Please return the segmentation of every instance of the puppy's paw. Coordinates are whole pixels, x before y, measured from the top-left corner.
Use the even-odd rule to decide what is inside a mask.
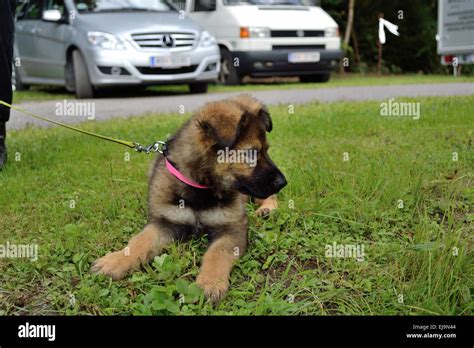
[[[221,277],[200,273],[196,279],[196,283],[202,288],[207,299],[208,299],[214,304],[218,304],[227,291],[229,286],[229,280],[225,277]]]
[[[129,260],[130,256],[125,255],[124,250],[110,253],[99,259],[94,262],[91,268],[91,272],[98,274],[103,274],[112,277],[112,279],[117,280],[123,279],[131,269],[131,264]]]
[[[272,211],[278,208],[278,201],[276,195],[272,195],[264,199],[256,199],[255,201],[259,206],[259,207],[256,211],[256,215],[259,217],[268,217]]]
[[[257,216],[262,218],[266,218],[270,215],[271,211],[275,209],[276,208],[264,207],[263,206],[259,208],[255,212]]]

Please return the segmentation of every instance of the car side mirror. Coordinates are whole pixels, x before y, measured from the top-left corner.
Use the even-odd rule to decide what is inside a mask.
[[[56,9],[51,9],[53,10],[47,10],[43,12],[42,18],[44,21],[53,22],[57,22],[61,21],[62,17],[62,12]]]

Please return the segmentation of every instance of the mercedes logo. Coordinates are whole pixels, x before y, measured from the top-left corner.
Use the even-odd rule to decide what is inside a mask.
[[[173,37],[169,34],[164,34],[162,38],[162,47],[170,48],[174,46],[174,41]]]
[[[304,31],[302,30],[298,30],[296,33],[298,37],[304,37],[305,35]]]

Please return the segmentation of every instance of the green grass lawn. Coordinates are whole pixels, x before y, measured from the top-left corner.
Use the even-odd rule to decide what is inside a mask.
[[[123,248],[132,235],[140,231],[146,220],[147,171],[152,157],[132,152],[130,161],[126,161],[126,148],[62,129],[29,129],[11,132],[8,139],[10,159],[8,168],[0,173],[0,244],[38,243],[40,256],[37,261],[7,258],[0,259],[0,314],[82,314],[87,315],[126,314],[317,315],[473,314],[473,181],[473,121],[474,97],[402,99],[422,103],[420,120],[409,117],[381,117],[378,102],[297,105],[292,115],[285,106],[270,107],[274,122],[270,153],[287,177],[289,184],[280,194],[281,208],[266,220],[254,217],[254,207],[250,206],[250,247],[232,272],[230,291],[218,307],[213,307],[205,301],[193,282],[198,272],[201,257],[206,247],[206,238],[173,245],[149,265],[122,281],[114,282],[103,276],[90,275],[91,261],[110,251]],[[150,116],[86,123],[83,128],[111,136],[146,143],[165,138],[179,127],[185,116]],[[364,246],[364,261],[351,258],[329,258],[325,247],[334,243]]]
[[[304,88],[326,88],[348,86],[392,85],[409,84],[443,83],[462,82],[474,82],[474,76],[462,76],[455,78],[453,76],[439,75],[388,75],[380,77],[372,75],[349,74],[343,75],[334,74],[328,83],[300,83],[293,79],[284,79],[277,82],[271,79],[262,79],[239,86],[232,86],[210,85],[209,92],[211,93],[237,91],[247,91],[251,92],[257,90],[289,89]],[[101,93],[101,97],[142,96],[174,95],[179,94],[189,94],[187,85],[170,85],[168,86],[157,86],[144,89],[138,89],[134,87],[123,90],[112,90]],[[14,102],[19,103],[27,101],[42,100],[71,99],[75,98],[74,94],[68,92],[63,88],[39,86],[35,86],[29,91],[19,91],[14,94]]]

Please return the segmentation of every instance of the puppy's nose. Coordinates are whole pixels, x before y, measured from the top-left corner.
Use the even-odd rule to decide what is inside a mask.
[[[284,187],[287,185],[287,181],[284,175],[280,174],[276,177],[276,178],[274,182],[274,186],[277,191],[279,191]]]

